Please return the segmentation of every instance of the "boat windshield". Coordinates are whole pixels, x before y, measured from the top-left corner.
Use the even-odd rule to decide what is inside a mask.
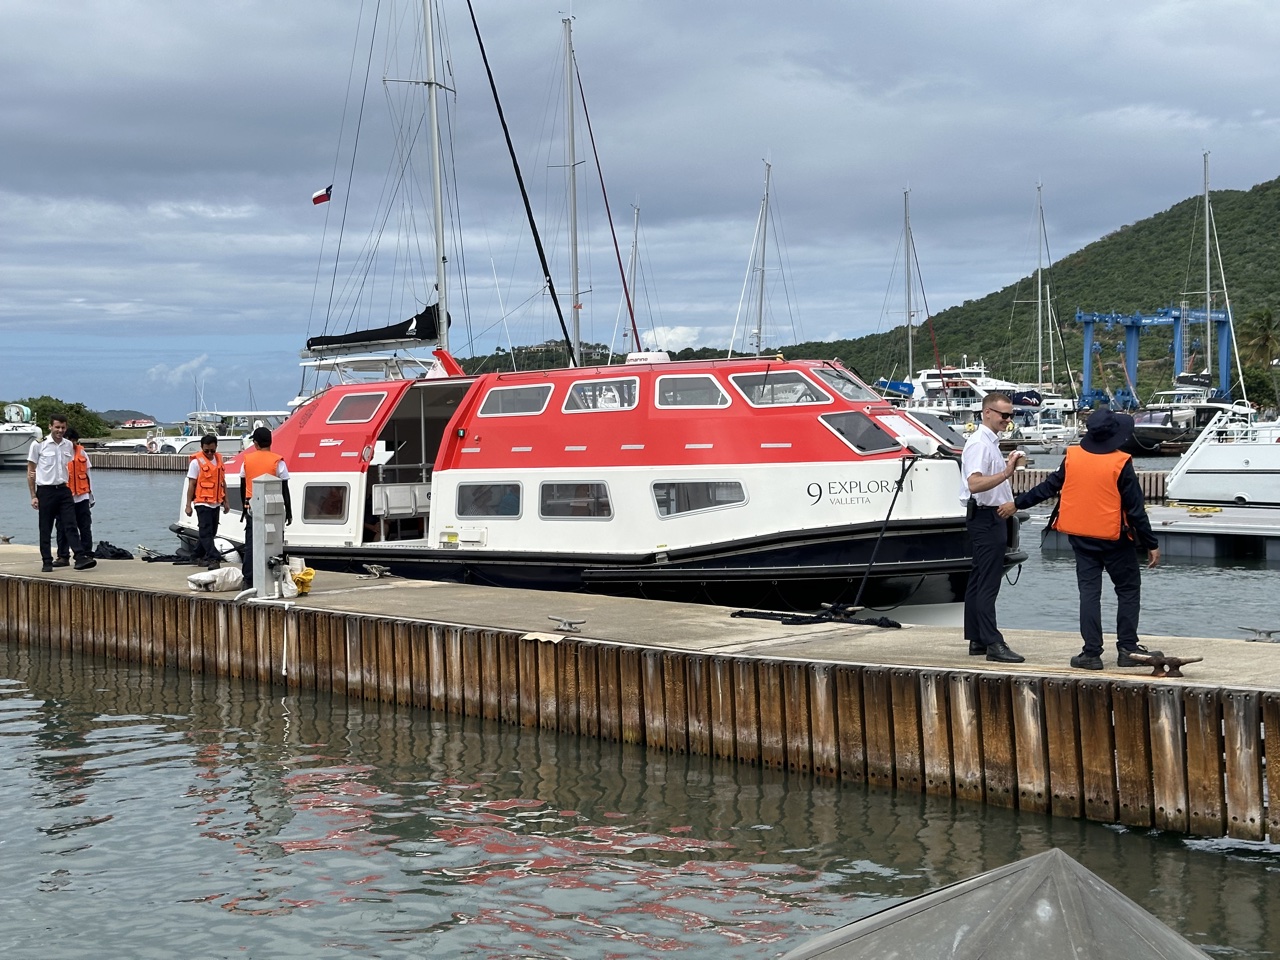
[[[814,375],[846,399],[857,401],[879,401],[883,399],[871,389],[858,381],[846,372],[834,367],[822,367],[813,370]]]

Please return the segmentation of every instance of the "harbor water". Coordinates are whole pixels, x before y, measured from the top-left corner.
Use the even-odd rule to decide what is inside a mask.
[[[1048,848],[1061,848],[1214,956],[1264,958],[1280,952],[1280,847],[1263,843],[1204,840],[997,809],[532,730],[123,664],[97,663],[18,645],[0,645],[0,902],[0,951],[6,958],[173,957],[653,957],[677,949],[692,957],[777,957],[810,937],[909,897]],[[1168,564],[1146,574],[1143,631],[1190,637],[1234,637],[1236,625],[1274,616],[1275,571]],[[100,471],[96,478],[95,537],[135,551],[139,544],[168,553],[182,482],[180,475]],[[1075,630],[1075,597],[1072,559],[1039,555],[1034,522],[1025,529],[1030,558],[1018,581],[1002,590],[1001,625]],[[36,520],[20,472],[0,473],[0,533],[33,544]]]
[[[1280,847],[1220,840],[1202,841],[887,791],[596,740],[312,695],[291,695],[229,680],[74,660],[46,650],[0,645],[0,807],[6,812],[0,844],[0,952],[7,958],[351,958],[650,958],[678,950],[692,958],[774,958],[811,937],[908,897],[1053,847],[1062,849],[1214,956],[1264,958],[1280,946]]]

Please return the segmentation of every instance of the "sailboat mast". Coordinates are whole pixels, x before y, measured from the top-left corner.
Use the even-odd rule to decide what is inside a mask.
[[[634,296],[638,258],[638,233],[640,209],[638,205],[633,205],[633,234],[627,273],[628,288],[632,291]],[[632,320],[632,327],[635,341],[632,349],[638,352],[642,350],[633,315]]]
[[[1037,360],[1036,382],[1039,385],[1043,385],[1043,334],[1044,328],[1043,305],[1044,301],[1043,268],[1044,227],[1042,200],[1042,184],[1037,183],[1037,268],[1036,272],[1037,286]]]
[[[912,262],[914,251],[910,222],[909,201],[909,188],[904,193],[904,269],[907,358],[907,373],[909,378],[915,373],[913,350],[913,329],[912,318],[913,312],[912,295]]]
[[[443,204],[443,167],[437,99],[438,88],[434,44],[433,3],[429,0],[423,0],[424,35],[426,51],[427,91],[429,118],[435,242],[437,309],[436,322],[439,348],[447,352],[449,348],[448,331],[447,286],[445,234]]]
[[[763,339],[763,322],[765,295],[765,275],[769,198],[771,179],[771,162],[765,161],[766,173],[764,195],[762,201],[760,227],[760,238],[758,260],[759,283],[757,294],[757,313],[754,337],[757,355],[761,354]]]
[[[565,92],[566,96],[565,145],[567,176],[569,235],[570,292],[572,312],[572,346],[575,364],[581,365],[581,332],[580,325],[582,305],[580,300],[577,225],[577,204],[574,95],[575,87],[571,23],[573,18],[563,18],[562,23],[564,28],[565,46]]]
[[[1214,326],[1211,317],[1212,290],[1211,285],[1211,222],[1209,188],[1209,151],[1203,154],[1204,182],[1204,226],[1205,238],[1204,251],[1205,273],[1205,318],[1206,368],[1209,372],[1212,381],[1212,366]]]

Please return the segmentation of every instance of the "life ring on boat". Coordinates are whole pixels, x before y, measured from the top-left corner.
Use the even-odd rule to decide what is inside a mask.
[[[158,445],[157,441],[153,439],[148,439],[146,446],[148,452],[153,454],[158,452]]]

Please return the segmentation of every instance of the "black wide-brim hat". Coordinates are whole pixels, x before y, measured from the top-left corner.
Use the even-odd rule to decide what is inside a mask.
[[[1103,454],[1116,451],[1132,437],[1134,432],[1134,419],[1125,413],[1117,414],[1104,407],[1094,411],[1087,419],[1085,436],[1081,439],[1080,446],[1087,452],[1095,454]]]

